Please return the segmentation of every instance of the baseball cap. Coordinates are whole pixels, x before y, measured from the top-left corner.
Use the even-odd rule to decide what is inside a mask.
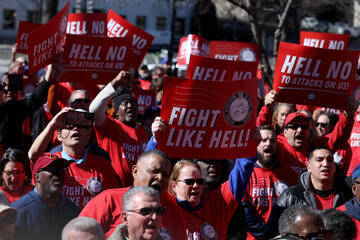
[[[356,178],[360,178],[360,164],[358,164],[355,168],[352,173],[352,180],[353,182]]]
[[[50,165],[55,165],[59,167],[66,168],[70,165],[70,162],[53,154],[47,153],[38,158],[33,167],[33,172],[34,174],[39,172]]]
[[[310,117],[308,117],[304,114],[300,112],[293,112],[289,114],[288,114],[286,118],[284,126],[286,126],[294,120],[297,119],[303,119],[307,121],[311,120],[308,118]]]

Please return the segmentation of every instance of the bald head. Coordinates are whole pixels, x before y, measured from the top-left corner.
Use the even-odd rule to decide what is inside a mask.
[[[139,157],[137,164],[133,167],[132,172],[134,179],[134,186],[151,186],[160,191],[166,189],[171,170],[171,164],[167,156],[163,152],[156,150],[145,152]]]
[[[100,224],[95,220],[91,218],[87,217],[80,217],[74,219],[67,223],[62,232],[62,240],[80,240],[78,239],[85,240],[105,240],[104,232],[103,231]]]

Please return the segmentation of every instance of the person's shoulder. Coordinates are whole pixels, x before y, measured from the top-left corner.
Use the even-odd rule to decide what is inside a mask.
[[[29,191],[29,192],[17,200],[10,204],[10,206],[19,210],[23,209],[27,209],[27,208],[31,209],[35,206],[32,205],[36,202],[36,198],[35,194],[37,194],[33,191]]]

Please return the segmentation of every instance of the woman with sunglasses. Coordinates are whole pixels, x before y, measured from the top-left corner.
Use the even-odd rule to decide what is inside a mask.
[[[256,157],[237,159],[234,167],[230,173],[228,181],[224,183],[214,191],[204,192],[204,182],[199,165],[197,163],[187,160],[180,160],[174,165],[172,173],[169,180],[168,190],[174,198],[170,199],[179,206],[179,214],[183,218],[178,221],[183,221],[188,235],[188,239],[226,239],[226,234],[228,225],[231,218],[243,196],[253,170]],[[148,143],[147,150],[154,150],[157,146],[156,138],[160,135],[165,126],[163,120],[157,116],[152,126],[153,136]]]
[[[12,148],[8,148],[5,152],[1,160],[0,165],[0,190],[4,192],[10,204],[15,201],[33,189],[33,187],[30,183],[31,178],[30,171],[28,166],[29,160],[26,153],[20,150]]]

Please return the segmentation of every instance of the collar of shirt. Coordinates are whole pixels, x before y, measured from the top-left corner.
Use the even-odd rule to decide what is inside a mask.
[[[85,162],[87,156],[87,152],[85,148],[84,151],[84,153],[82,158],[78,159],[74,159],[69,156],[65,151],[64,148],[61,153],[62,157],[63,158],[69,161],[73,161],[77,164],[81,164],[81,163]]]

